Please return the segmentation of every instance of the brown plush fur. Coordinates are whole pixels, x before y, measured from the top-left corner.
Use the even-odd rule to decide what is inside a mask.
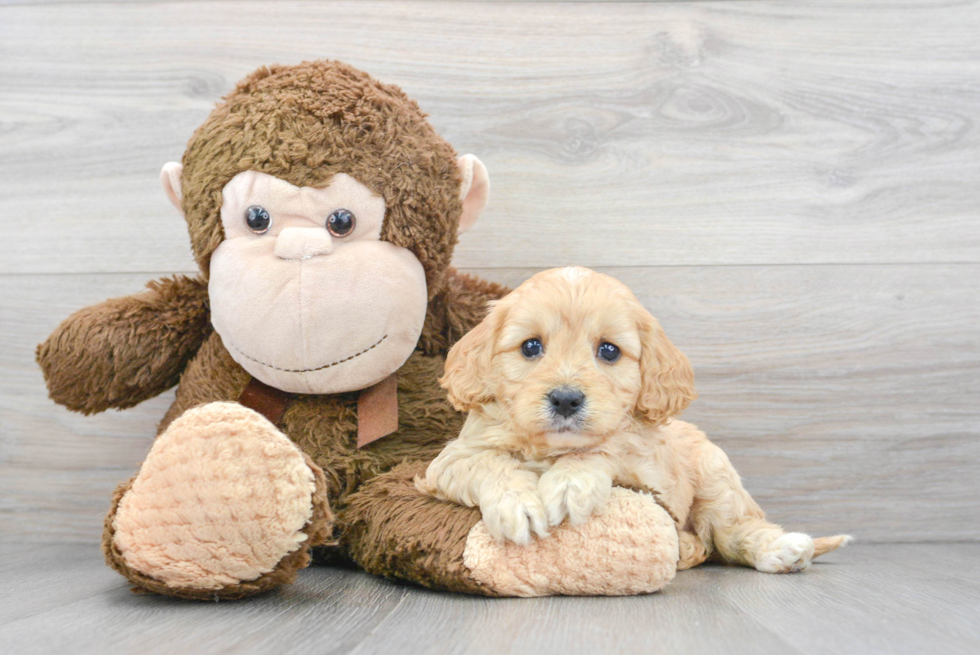
[[[195,354],[209,330],[207,284],[200,279],[179,276],[151,282],[143,293],[111,300],[80,310],[64,321],[47,340],[37,348],[37,359],[42,369],[51,398],[70,409],[86,414],[93,414],[110,408],[123,409],[131,407],[174,386],[187,363]]]
[[[160,433],[186,410],[208,402],[237,400],[251,378],[231,357],[209,323],[206,281],[211,253],[224,238],[219,213],[224,185],[240,171],[254,170],[274,175],[298,186],[322,186],[342,170],[384,196],[387,209],[381,238],[413,251],[425,268],[430,301],[418,348],[398,372],[399,431],[357,450],[357,393],[294,396],[277,426],[306,453],[317,478],[318,508],[309,526],[310,545],[327,543],[330,508],[338,514],[339,557],[348,553],[368,570],[442,587],[484,593],[462,570],[462,551],[468,530],[479,517],[473,510],[424,499],[410,486],[416,465],[388,478],[381,475],[404,462],[424,462],[434,457],[448,440],[457,436],[464,417],[450,406],[438,384],[448,347],[483,319],[488,301],[505,295],[505,288],[454,272],[449,266],[462,207],[459,197],[460,180],[453,149],[432,130],[417,105],[395,87],[382,84],[343,63],[320,61],[289,67],[262,68],[244,80],[193,135],[183,159],[183,208],[202,278],[173,278],[150,284],[150,291],[83,309],[65,321],[37,351],[53,400],[84,413],[131,406],[179,383],[175,401],[159,426]],[[112,522],[118,503],[129,487],[127,482],[117,489],[103,539],[108,562],[140,589],[189,598],[239,598],[291,581],[296,571],[310,563],[309,547],[286,557],[271,574],[219,591],[175,590],[126,567],[113,545]]]
[[[367,572],[414,581],[424,586],[454,591],[487,595],[497,595],[493,590],[477,582],[462,563],[467,537],[480,518],[479,510],[437,501],[418,493],[413,482],[415,475],[424,474],[427,463],[411,462],[399,466],[365,484],[351,496],[340,526],[344,547]]]
[[[451,346],[470,330],[474,325],[473,316],[485,316],[487,309],[487,300],[503,297],[508,291],[504,286],[461,273],[450,267],[445,277],[446,281],[441,290],[430,300],[428,313],[418,347],[423,352],[430,355],[447,353]]]

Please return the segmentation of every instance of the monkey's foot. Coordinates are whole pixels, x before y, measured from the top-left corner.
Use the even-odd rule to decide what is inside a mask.
[[[201,599],[240,598],[295,580],[296,572],[310,563],[310,547],[329,541],[333,520],[326,497],[325,479],[322,471],[283,434],[258,413],[234,403],[213,403],[190,410],[175,420],[155,442],[137,477],[118,488],[106,524],[103,545],[108,563],[140,588],[167,595]]]

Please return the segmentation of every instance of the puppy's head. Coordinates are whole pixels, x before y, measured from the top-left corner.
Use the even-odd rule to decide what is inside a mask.
[[[512,431],[553,448],[586,447],[629,425],[637,417],[657,424],[684,409],[694,397],[693,373],[687,358],[669,342],[657,321],[647,312],[628,288],[611,277],[582,268],[572,267],[538,273],[493,306],[485,320],[460,340],[449,352],[442,383],[456,409],[467,411],[496,403]]]

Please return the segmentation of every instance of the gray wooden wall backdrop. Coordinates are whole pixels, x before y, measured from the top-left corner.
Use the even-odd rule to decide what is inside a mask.
[[[235,81],[261,64],[327,57],[346,60],[410,92],[459,151],[478,153],[492,173],[491,208],[457,248],[457,266],[514,285],[539,269],[575,263],[609,272],[630,284],[696,366],[701,396],[687,414],[725,448],[771,516],[792,528],[851,533],[870,541],[976,540],[980,535],[980,43],[980,6],[975,2],[817,0],[648,3],[208,2],[0,5],[0,530],[3,540],[95,541],[111,488],[138,467],[171,394],[129,410],[84,419],[48,401],[32,349],[70,312],[106,297],[134,292],[154,276],[194,270],[184,227],[158,187],[158,167],[180,157],[188,136]]]

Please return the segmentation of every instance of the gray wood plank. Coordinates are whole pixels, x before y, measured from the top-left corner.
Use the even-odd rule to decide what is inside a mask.
[[[476,1],[488,3],[549,3],[559,4],[580,3],[598,4],[607,3],[648,3],[709,2],[713,3],[724,2],[745,2],[754,0],[441,0],[445,2],[472,2]],[[0,6],[49,5],[96,4],[139,3],[147,4],[152,3],[171,3],[182,0],[0,0]]]
[[[868,266],[670,267],[604,269],[629,285],[662,322],[669,335],[694,363],[700,396],[685,414],[728,452],[749,488],[774,520],[815,534],[849,532],[868,540],[924,541],[980,538],[977,463],[980,459],[980,331],[980,265]],[[172,396],[168,394],[128,411],[89,417],[74,415],[48,401],[32,350],[69,312],[104,298],[140,290],[147,276],[137,275],[3,276],[4,302],[0,304],[0,480],[0,540],[43,539],[97,541],[112,488],[135,471]],[[535,272],[531,269],[474,271],[513,286]]]
[[[7,211],[24,218],[7,225],[7,240],[15,245],[0,262],[2,272],[157,271],[191,267],[185,229],[156,186],[160,164],[179,157],[186,139],[233,82],[260,64],[323,56],[344,59],[403,87],[431,113],[434,124],[459,150],[476,152],[488,163],[495,197],[485,217],[460,243],[458,262],[467,268],[517,266],[913,262],[979,261],[980,156],[977,125],[980,67],[980,6],[975,2],[856,3],[824,0],[804,3],[760,2],[590,4],[535,4],[370,2],[287,5],[259,1],[2,7],[0,22],[0,151],[0,190]]]
[[[171,3],[178,0],[0,0],[0,6],[39,5],[102,4],[131,3]],[[693,2],[743,2],[752,0],[477,0],[484,2],[509,3],[548,2],[560,4],[574,3],[578,2],[595,4],[602,3],[627,3],[631,2],[648,3]],[[472,2],[475,0],[442,0],[446,2]]]
[[[707,566],[681,573],[664,593],[628,598],[490,599],[432,592],[386,582],[360,572],[316,567],[303,572],[295,586],[243,602],[197,603],[130,594],[124,581],[103,565],[94,547],[84,547],[92,557],[82,557],[76,546],[47,546],[32,553],[0,545],[5,571],[21,571],[3,582],[4,607],[24,607],[17,619],[0,614],[0,640],[6,651],[29,654],[62,651],[77,653],[265,653],[486,653],[703,652],[736,653],[971,653],[980,648],[980,634],[976,625],[979,544],[879,545],[857,544],[829,555],[801,574],[776,576],[733,567]],[[46,596],[52,604],[36,602]]]
[[[556,598],[525,601],[486,601],[487,607],[461,607],[455,598],[431,594],[411,594],[354,653],[408,652],[448,634],[437,653],[511,652],[520,653],[570,652],[733,653],[795,652],[802,653],[971,653],[980,643],[980,630],[975,621],[980,605],[975,574],[967,583],[954,581],[961,564],[971,560],[977,544],[957,548],[944,544],[928,544],[907,551],[908,546],[858,546],[829,555],[804,574],[785,576],[762,575],[749,569],[707,566],[681,573],[664,593],[644,598]]]
[[[283,653],[306,652],[347,653],[400,603],[409,590],[357,571],[320,568],[304,572],[302,582],[243,602],[202,603],[131,593],[128,583],[105,565],[97,549],[89,546],[86,560],[79,558],[69,567],[58,567],[55,555],[60,549],[42,549],[38,556],[25,561],[24,565],[53,564],[56,572],[30,570],[6,584],[15,613],[0,620],[0,640],[6,652],[27,653],[137,653]]]
[[[2,544],[0,548],[3,558],[0,568],[0,626],[54,609],[80,602],[119,588],[126,582],[105,565],[98,544],[32,544],[26,547],[15,544]]]
[[[422,591],[411,594],[352,654],[359,655],[391,653],[430,652],[444,654],[485,653],[708,653],[736,653],[781,654],[793,652],[792,646],[767,626],[753,620],[734,606],[715,598],[704,590],[691,593],[684,574],[663,594],[645,597],[598,598],[492,599],[462,601],[459,597]]]
[[[125,412],[112,411],[86,419],[50,402],[34,357],[34,348],[69,314],[84,306],[141,289],[149,276],[100,276],[3,276],[0,281],[4,290],[0,304],[0,370],[4,371],[0,383],[0,508],[0,541],[17,541],[41,534],[50,539],[98,541],[112,488],[135,473],[149,447],[155,427],[174,398],[172,391]]]
[[[694,569],[692,577],[715,597],[729,602],[757,621],[762,622],[801,653],[851,652],[860,653],[958,653],[969,655],[980,649],[980,581],[975,574],[964,580],[953,550],[944,544],[932,544],[911,554],[902,547],[870,545],[833,554],[832,559],[799,576],[751,576],[740,570],[740,575],[714,576],[710,569]]]

